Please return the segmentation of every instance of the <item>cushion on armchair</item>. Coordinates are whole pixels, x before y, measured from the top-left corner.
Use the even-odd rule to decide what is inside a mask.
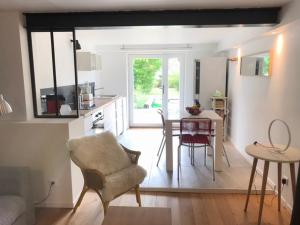
[[[141,166],[137,165],[134,164],[127,168],[113,174],[106,176],[106,182],[103,189],[101,191],[103,197],[105,201],[110,201],[116,196],[127,191],[136,185],[141,183],[146,175],[146,171]]]
[[[123,169],[131,166],[131,161],[127,154],[119,144],[113,134],[109,132],[104,132],[97,135],[84,137],[77,139],[73,139],[68,142],[69,149],[72,149],[71,155],[72,159],[80,168],[85,169],[94,169],[100,171],[104,175],[108,175]]]

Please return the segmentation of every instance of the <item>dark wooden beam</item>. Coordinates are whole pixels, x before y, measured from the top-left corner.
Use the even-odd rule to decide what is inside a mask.
[[[105,12],[85,12],[63,13],[25,13],[26,19],[26,27],[34,29],[61,28],[80,27],[105,27],[128,26],[158,26],[162,25],[167,26],[172,26],[176,25],[181,26],[197,26],[201,27],[220,26],[234,26],[243,25],[247,26],[262,25],[272,25],[280,23],[279,14],[281,9],[279,6],[274,8],[259,8],[237,9],[184,10],[149,11],[127,11]]]

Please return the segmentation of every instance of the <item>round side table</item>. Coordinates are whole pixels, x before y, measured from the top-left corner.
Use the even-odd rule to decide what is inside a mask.
[[[260,225],[261,223],[263,207],[265,193],[270,162],[274,162],[278,164],[278,211],[280,211],[281,205],[281,191],[282,167],[282,163],[289,163],[290,167],[292,189],[293,197],[295,196],[296,185],[295,172],[295,163],[300,162],[300,149],[298,149],[291,147],[286,151],[282,153],[278,153],[266,148],[259,144],[255,145],[253,144],[246,147],[246,153],[254,158],[253,163],[248,189],[247,197],[245,206],[244,210],[246,213],[247,209],[250,195],[254,177],[257,165],[258,159],[264,160],[264,165],[262,185],[259,210],[258,223],[256,224]]]

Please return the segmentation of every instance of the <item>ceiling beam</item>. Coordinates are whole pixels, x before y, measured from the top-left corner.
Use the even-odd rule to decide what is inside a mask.
[[[280,23],[280,7],[275,7],[273,8],[259,8],[237,9],[223,9],[189,10],[176,10],[154,11],[125,11],[103,12],[84,12],[62,13],[25,13],[26,19],[26,27],[33,29],[61,28],[82,27],[111,27],[134,26],[187,26],[210,27],[238,26],[242,25],[246,26],[267,25],[272,25]]]

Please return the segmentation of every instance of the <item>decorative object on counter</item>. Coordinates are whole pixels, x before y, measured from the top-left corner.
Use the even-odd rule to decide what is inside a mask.
[[[2,115],[7,114],[12,112],[12,109],[10,105],[4,98],[2,94],[0,94],[0,115]]]
[[[72,109],[71,109],[70,105],[66,104],[62,104],[64,105],[61,105],[60,110],[60,114],[63,115],[70,115],[72,113]]]
[[[213,97],[224,97],[223,93],[220,91],[218,90],[217,89],[213,95]]]
[[[64,104],[66,99],[65,98],[63,95],[57,95],[57,100],[56,97],[54,94],[48,94],[50,95],[46,95],[46,107],[47,109],[46,114],[52,114],[56,113],[59,108],[60,110],[61,105],[63,105]]]
[[[198,115],[202,112],[201,107],[201,105],[197,99],[194,100],[194,105],[191,107],[186,107],[186,111],[192,115],[196,116],[197,115]]]
[[[268,138],[271,146],[264,145],[259,143],[260,142],[255,141],[254,144],[255,145],[259,145],[266,149],[266,150],[270,150],[279,153],[283,153],[289,149],[291,142],[291,134],[290,129],[287,123],[284,121],[280,119],[273,119],[269,125],[268,132]],[[288,141],[287,145],[282,148],[278,147],[279,146],[274,146],[271,136],[271,131],[272,127],[275,122],[279,122],[281,123],[286,127],[288,135]]]

